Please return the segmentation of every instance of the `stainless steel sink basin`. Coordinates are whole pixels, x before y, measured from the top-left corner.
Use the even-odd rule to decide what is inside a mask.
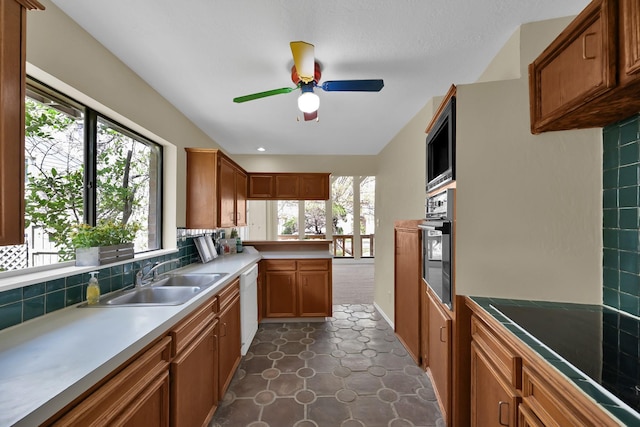
[[[192,273],[188,273],[186,274],[169,274],[161,276],[157,281],[151,283],[152,286],[157,287],[176,287],[191,286],[206,287],[211,285],[229,273],[214,273],[210,274]]]
[[[141,288],[136,288],[127,291],[114,293],[101,298],[99,302],[94,306],[142,306],[165,305],[180,305],[186,302],[203,290],[203,288],[195,286],[169,287],[155,286],[148,286]]]
[[[103,296],[98,303],[94,305],[83,304],[79,307],[102,307],[137,306],[181,305],[185,303],[195,296],[227,275],[228,273],[189,273],[185,274],[167,274],[162,276],[157,280],[145,286],[117,292]]]

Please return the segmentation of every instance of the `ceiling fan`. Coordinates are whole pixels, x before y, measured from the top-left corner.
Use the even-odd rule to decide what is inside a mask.
[[[292,80],[296,87],[286,87],[252,94],[234,98],[233,102],[240,103],[280,94],[289,93],[299,88],[301,93],[298,99],[298,107],[304,114],[305,121],[317,119],[317,111],[319,107],[319,97],[314,92],[314,88],[320,88],[325,91],[345,91],[378,92],[384,87],[383,79],[359,80],[343,80],[329,81],[319,84],[321,76],[320,68],[314,57],[314,45],[301,41],[290,42],[294,64],[291,75]]]

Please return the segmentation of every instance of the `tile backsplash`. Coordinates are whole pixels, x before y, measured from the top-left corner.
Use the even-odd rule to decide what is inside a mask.
[[[0,330],[66,307],[77,304],[85,300],[86,288],[89,277],[89,273],[82,273],[6,291],[0,292]],[[96,267],[94,271],[99,271],[98,278],[102,294],[133,286],[135,278],[135,273],[145,266],[150,263],[161,262],[178,258],[181,263],[169,264],[161,268],[160,272],[165,272],[176,268],[183,267],[199,260],[197,251],[192,238],[179,239],[177,246],[178,252],[173,254],[165,255],[113,266]]]
[[[603,303],[640,317],[640,114],[627,119],[604,128],[603,133]]]

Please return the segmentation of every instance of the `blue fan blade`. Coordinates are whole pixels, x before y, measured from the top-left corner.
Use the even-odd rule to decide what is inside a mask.
[[[329,81],[323,83],[318,86],[325,91],[356,91],[375,92],[379,91],[383,88],[384,84],[383,80],[379,79],[373,80],[351,80]]]

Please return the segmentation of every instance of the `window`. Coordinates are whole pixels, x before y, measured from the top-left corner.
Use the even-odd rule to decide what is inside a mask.
[[[74,254],[70,239],[70,233],[74,226],[81,223],[93,225],[105,221],[120,223],[137,223],[141,226],[134,243],[136,252],[160,248],[160,223],[161,147],[90,109],[34,81],[28,81],[25,105],[25,245],[0,247],[0,270],[15,270],[73,260]]]
[[[333,253],[335,257],[355,258],[373,258],[375,253],[375,176],[333,176],[331,180],[331,199],[327,201],[297,201],[293,200],[279,201],[249,201],[248,226],[244,233],[244,240],[276,239],[281,240],[316,239],[332,239]],[[261,225],[267,224],[266,231]]]

